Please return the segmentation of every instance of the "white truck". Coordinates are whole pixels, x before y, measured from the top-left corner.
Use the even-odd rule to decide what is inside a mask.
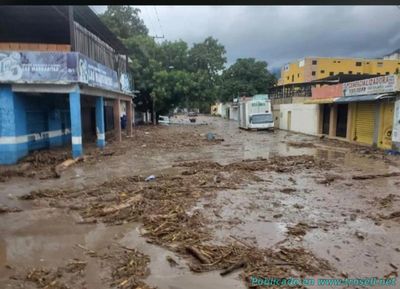
[[[249,100],[245,100],[239,101],[238,120],[239,124],[239,128],[248,129],[267,129],[274,130],[274,122],[272,112],[271,102],[268,98],[268,95],[255,95]]]

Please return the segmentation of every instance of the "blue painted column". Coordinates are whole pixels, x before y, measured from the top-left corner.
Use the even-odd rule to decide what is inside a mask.
[[[26,116],[23,98],[15,94],[12,90],[10,85],[0,85],[0,164],[15,164],[19,159],[28,154],[28,140],[26,128]]]
[[[82,138],[81,117],[81,113],[80,92],[78,88],[76,91],[70,93],[69,96],[70,112],[71,126],[72,148],[72,152],[73,158],[75,158],[83,155]]]
[[[105,147],[105,132],[104,113],[104,98],[102,97],[97,97],[96,102],[96,125],[97,141],[97,145],[100,149]]]

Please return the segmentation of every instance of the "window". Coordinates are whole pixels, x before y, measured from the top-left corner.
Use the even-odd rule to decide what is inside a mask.
[[[348,74],[352,74],[353,72],[352,71],[348,71]]]
[[[287,80],[289,80],[289,76],[288,75]]]
[[[312,76],[315,76],[316,74],[316,72],[314,71],[312,71]]]
[[[386,75],[389,75],[390,73],[391,72],[386,72]]]
[[[297,75],[298,79],[300,76],[299,72]]]
[[[382,62],[378,62],[377,65],[378,67],[382,67],[383,65],[383,63]]]
[[[342,75],[343,75],[343,72],[340,72],[337,74]]]
[[[337,61],[337,63],[341,63],[341,61]]]
[[[326,72],[323,70],[320,71],[322,75],[324,73]]]
[[[396,68],[395,74],[399,74],[399,68]]]
[[[329,75],[332,76],[334,75],[334,72],[330,72]]]
[[[312,60],[312,65],[317,65],[317,60]]]
[[[269,123],[273,122],[273,115],[271,114],[257,114],[259,115],[254,115],[250,117],[250,121],[252,124],[256,124]]]
[[[334,60],[333,63],[336,63],[336,60]]]
[[[294,73],[292,76],[292,82],[294,82]]]
[[[381,75],[381,73],[377,73],[377,75]]]
[[[361,73],[359,72],[357,72],[357,75],[361,75]]]
[[[366,64],[370,64],[368,61]]]
[[[362,62],[356,62],[356,66],[362,66]]]

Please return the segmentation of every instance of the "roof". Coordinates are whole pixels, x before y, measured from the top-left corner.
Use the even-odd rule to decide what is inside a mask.
[[[252,100],[258,101],[259,100],[263,101],[268,99],[268,94],[256,94],[258,95],[254,95],[252,98]]]
[[[389,56],[393,54],[399,53],[400,55],[400,48],[397,49],[392,52],[385,55],[383,56]]]
[[[69,6],[49,6],[51,5],[41,6],[25,5],[15,6],[9,5],[7,6],[2,6],[0,10],[0,42],[17,42],[36,43],[65,44],[70,43],[69,22]],[[127,54],[127,49],[114,33],[110,31],[107,27],[89,6],[73,6],[74,20],[107,43],[119,53],[122,54]]]
[[[358,102],[373,101],[385,98],[389,98],[394,97],[394,94],[390,94],[387,93],[383,94],[372,94],[368,95],[350,96],[344,96],[339,98],[334,101],[336,103],[341,103]]]
[[[358,75],[359,74],[337,74],[332,76],[331,76],[311,81],[311,83],[316,84],[343,83],[360,80],[377,77],[381,75],[362,74]]]

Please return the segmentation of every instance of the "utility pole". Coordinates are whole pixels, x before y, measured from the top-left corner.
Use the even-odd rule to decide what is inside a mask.
[[[152,96],[152,104],[153,120],[153,125],[156,125],[156,119],[155,104],[155,94],[153,98]]]

